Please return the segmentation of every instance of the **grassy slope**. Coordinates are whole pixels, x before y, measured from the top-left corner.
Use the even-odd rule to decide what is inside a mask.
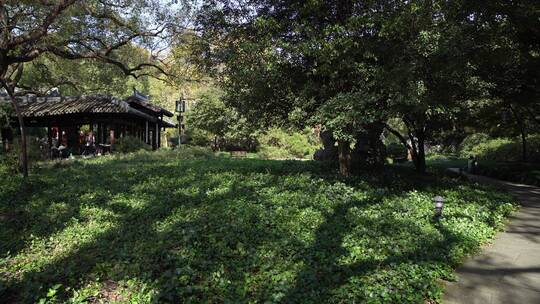
[[[305,303],[348,302],[386,303],[393,302],[423,302],[427,299],[437,299],[441,292],[440,278],[451,278],[453,267],[492,236],[512,209],[509,196],[449,181],[433,181],[412,176],[408,168],[403,168],[408,178],[402,178],[394,171],[379,175],[351,180],[339,180],[329,167],[313,162],[218,159],[187,159],[169,153],[89,160],[55,168],[44,168],[33,175],[27,185],[21,185],[17,178],[0,173],[0,298],[10,301],[31,302],[41,298],[53,301],[149,302],[153,300],[177,302],[301,302]],[[444,219],[438,225],[431,221],[433,209],[431,199],[436,193],[447,197]]]

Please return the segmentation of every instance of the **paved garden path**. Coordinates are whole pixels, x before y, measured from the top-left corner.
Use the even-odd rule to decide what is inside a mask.
[[[498,234],[491,245],[484,249],[482,254],[471,258],[463,265],[457,269],[457,282],[449,282],[446,286],[446,291],[443,303],[450,304],[458,303],[463,304],[479,303],[484,304],[499,303],[510,304],[514,303],[525,304],[540,304],[540,188],[500,181],[484,177],[472,175],[466,175],[470,180],[491,184],[498,188],[505,189],[521,202],[521,209],[510,217],[510,222],[505,231]]]

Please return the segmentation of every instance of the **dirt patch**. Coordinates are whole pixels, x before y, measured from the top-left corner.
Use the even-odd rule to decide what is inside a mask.
[[[121,292],[121,289],[117,283],[111,280],[108,280],[104,282],[102,287],[98,295],[91,303],[105,303],[120,302],[124,302],[125,299]]]

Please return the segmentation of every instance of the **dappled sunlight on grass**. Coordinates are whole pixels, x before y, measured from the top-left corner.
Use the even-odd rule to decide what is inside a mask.
[[[315,162],[275,161],[216,158],[195,152],[182,156],[169,151],[164,153],[146,153],[115,157],[99,158],[60,165],[47,165],[34,174],[26,184],[11,183],[0,191],[0,196],[19,193],[0,207],[0,274],[0,296],[16,302],[33,302],[49,294],[49,300],[109,301],[113,298],[121,302],[214,302],[237,301],[283,302],[421,302],[426,298],[437,299],[442,291],[438,279],[451,277],[453,267],[491,237],[512,209],[509,196],[435,177],[418,178],[408,169],[387,171],[349,179],[341,179],[330,166]],[[433,223],[432,197],[436,194],[447,196],[444,216],[440,223]]]

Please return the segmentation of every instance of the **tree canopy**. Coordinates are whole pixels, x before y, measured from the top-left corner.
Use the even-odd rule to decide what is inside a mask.
[[[368,144],[370,153],[383,154],[375,142],[384,134],[394,136],[408,149],[418,170],[425,171],[425,144],[445,142],[448,136],[460,136],[466,128],[495,134],[522,135],[525,161],[527,134],[540,123],[540,5],[535,1],[454,1],[432,0],[397,1],[309,1],[251,0],[165,1],[160,0],[22,1],[0,1],[1,40],[0,47],[0,81],[7,92],[45,92],[52,87],[61,87],[63,91],[76,93],[97,91],[121,94],[135,84],[149,92],[154,77],[175,85],[187,80],[211,78],[224,90],[218,103],[207,100],[192,116],[222,112],[222,116],[200,123],[220,137],[214,125],[224,124],[225,112],[232,111],[242,121],[254,128],[322,126],[339,145],[341,172],[346,173],[359,146]],[[154,92],[180,96],[159,84]]]
[[[406,128],[406,135],[385,124],[390,133],[398,136],[403,144],[408,147],[418,170],[425,171],[424,143],[442,131],[454,128],[484,102],[500,107],[498,100],[511,99],[525,105],[528,113],[535,113],[538,104],[537,87],[539,5],[533,1],[516,2],[496,1],[487,4],[477,1],[441,1],[425,0],[401,2],[389,1],[224,1],[207,1],[197,21],[204,41],[199,54],[225,87],[225,100],[251,120],[273,125],[298,122],[310,125],[321,124],[333,133],[340,144],[347,147],[354,143],[357,133],[375,123],[385,122],[392,118],[400,119]]]

